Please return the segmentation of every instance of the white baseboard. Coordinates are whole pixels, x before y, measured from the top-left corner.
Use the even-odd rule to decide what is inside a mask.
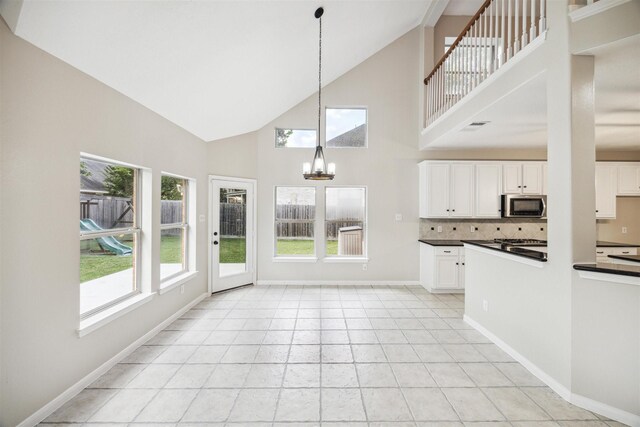
[[[473,327],[496,345],[521,364],[536,377],[546,384],[557,393],[566,400],[570,401],[571,394],[570,390],[545,372],[536,365],[521,354],[485,328],[465,314],[464,317],[464,321]]]
[[[132,343],[120,352],[80,380],[44,406],[20,423],[17,427],[31,427],[38,424],[70,400],[114,366],[142,345],[209,295],[208,293],[203,293],[195,299],[179,310],[150,331]]]
[[[317,286],[321,285],[334,286],[338,285],[357,286],[413,286],[420,285],[419,280],[409,281],[383,281],[361,280],[348,280],[344,281],[340,280],[257,280],[257,285],[276,285],[299,286]]]
[[[595,412],[608,418],[633,427],[640,427],[640,416],[589,398],[576,394],[572,394],[570,402],[575,405],[583,408],[587,410]]]
[[[616,421],[635,427],[640,427],[640,416],[625,411],[595,400],[573,393],[563,385],[546,373],[536,365],[477,322],[465,314],[464,321],[470,325],[521,364],[531,373],[547,385],[567,401],[586,410],[592,411]]]

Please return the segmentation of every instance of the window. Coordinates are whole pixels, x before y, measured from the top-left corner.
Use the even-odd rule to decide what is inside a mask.
[[[366,189],[362,187],[327,187],[325,201],[325,226],[326,256],[349,257],[353,256],[360,257],[366,256]]]
[[[84,318],[139,292],[138,255],[140,234],[138,205],[139,169],[112,162],[81,157],[80,162],[80,266],[80,315]]]
[[[164,281],[185,272],[188,268],[187,254],[189,230],[187,206],[188,180],[179,177],[163,174],[161,178],[161,215],[160,238],[160,280]]]
[[[326,108],[326,147],[336,148],[347,147],[366,147],[367,143],[367,112],[366,108]]]
[[[276,148],[315,148],[317,141],[316,130],[312,129],[291,129],[275,128],[275,144]]]
[[[275,256],[315,256],[314,232],[315,218],[315,187],[276,187],[275,196]]]

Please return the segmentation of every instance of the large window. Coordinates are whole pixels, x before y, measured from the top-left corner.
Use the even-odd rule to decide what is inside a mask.
[[[80,192],[80,313],[83,318],[114,304],[138,292],[139,275],[137,263],[140,232],[138,207],[139,187],[139,168],[81,156],[79,168],[81,185]]]
[[[366,108],[326,108],[326,147],[337,148],[362,147],[366,147],[367,143],[367,112]]]
[[[315,256],[314,232],[316,199],[314,187],[276,187],[275,196],[275,256]]]
[[[359,257],[366,256],[366,189],[362,187],[327,187],[325,193],[325,232],[326,256],[349,257]]]
[[[160,265],[160,276],[161,282],[185,272],[188,268],[188,237],[189,233],[188,214],[187,210],[188,180],[170,175],[161,175],[161,218]]]
[[[275,144],[276,148],[312,148],[316,146],[316,130],[312,129],[295,129],[275,128]]]

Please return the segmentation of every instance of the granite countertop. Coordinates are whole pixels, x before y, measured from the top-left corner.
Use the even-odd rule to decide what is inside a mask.
[[[640,245],[636,244],[622,243],[611,242],[605,241],[597,241],[596,244],[597,247],[631,247],[640,248]]]
[[[463,245],[462,241],[458,240],[433,239],[419,239],[419,242],[427,244],[433,246],[463,246]]]
[[[462,243],[470,244],[473,245],[514,255],[538,261],[543,262],[547,262],[547,254],[543,252],[532,250],[525,247],[505,244],[501,244],[488,240],[463,240]]]
[[[633,262],[639,263],[640,265],[640,255],[610,255],[607,257],[611,258],[623,260]]]
[[[622,264],[604,263],[589,263],[587,264],[574,264],[573,268],[576,270],[604,273],[619,275],[636,277],[640,277],[640,266]]]

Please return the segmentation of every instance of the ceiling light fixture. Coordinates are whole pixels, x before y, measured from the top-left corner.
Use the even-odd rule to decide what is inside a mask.
[[[319,62],[318,83],[318,116],[317,143],[313,163],[304,162],[303,167],[303,175],[306,180],[333,180],[335,176],[335,163],[330,163],[327,165],[325,161],[321,143],[321,93],[322,85],[321,81],[322,75],[322,16],[325,10],[321,7],[316,10],[314,15],[319,21]]]

